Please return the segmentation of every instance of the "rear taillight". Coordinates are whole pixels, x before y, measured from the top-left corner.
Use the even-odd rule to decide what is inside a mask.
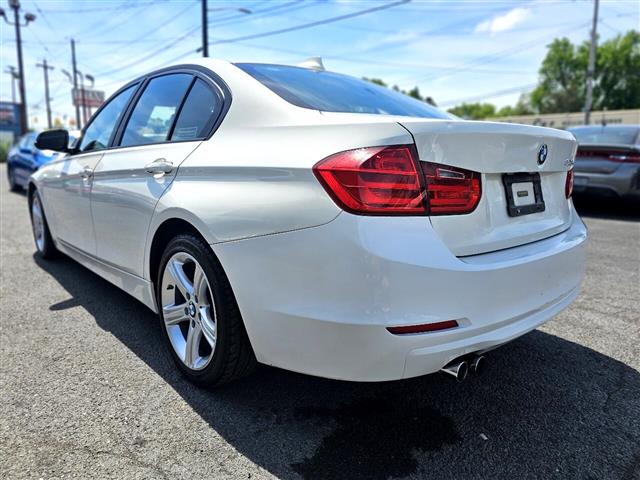
[[[313,167],[314,173],[337,204],[346,211],[359,214],[381,214],[385,215],[402,214],[426,214],[425,194],[417,169],[417,163],[414,159],[411,146],[403,146],[371,147],[341,152],[325,158]]]
[[[640,163],[640,152],[616,149],[615,150],[605,149],[597,149],[579,148],[576,156],[582,160],[592,160],[590,159],[600,160],[605,159],[609,161],[620,163]]]
[[[632,163],[640,163],[640,154],[635,154],[631,153],[625,154],[610,154],[607,158],[611,161],[617,162]]]
[[[565,184],[565,195],[567,199],[571,197],[573,189],[573,184],[574,174],[573,169],[569,169],[567,173]]]
[[[481,197],[481,182],[479,173],[455,167],[427,162],[420,162],[425,177],[427,188],[429,209],[430,215],[441,215],[464,214],[472,212],[478,204]]]
[[[476,208],[481,196],[481,182],[479,173],[455,167],[427,162],[418,161],[413,144],[383,147],[371,147],[341,152],[330,156],[317,163],[313,168],[314,173],[329,194],[341,208],[352,213],[370,215],[417,215],[429,213],[431,215],[449,215],[470,213]]]

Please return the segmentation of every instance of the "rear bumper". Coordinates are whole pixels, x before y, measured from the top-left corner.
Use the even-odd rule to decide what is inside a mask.
[[[574,184],[574,192],[578,193],[597,193],[612,194],[619,197],[633,197],[640,198],[640,165],[636,164],[621,164],[618,168],[611,173],[595,173],[582,171],[577,167],[575,171]]]
[[[337,379],[361,381],[379,381],[406,378],[435,372],[454,358],[472,352],[487,350],[507,342],[537,327],[568,306],[576,296],[584,274],[586,228],[573,210],[572,223],[567,231],[537,242],[492,253],[458,258],[449,251],[424,217],[360,217],[343,213],[327,225],[292,232],[212,245],[229,277],[257,357],[260,362],[299,372]],[[436,322],[456,319],[460,326],[450,330],[425,334],[397,336],[388,332],[385,327]]]

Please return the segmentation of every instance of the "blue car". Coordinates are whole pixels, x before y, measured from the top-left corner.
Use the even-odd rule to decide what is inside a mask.
[[[30,132],[22,136],[11,149],[8,154],[7,161],[7,171],[9,183],[11,191],[18,191],[26,187],[28,183],[29,176],[41,166],[59,156],[60,154],[56,152],[45,150],[40,150],[35,147],[35,143],[38,133],[34,132]]]

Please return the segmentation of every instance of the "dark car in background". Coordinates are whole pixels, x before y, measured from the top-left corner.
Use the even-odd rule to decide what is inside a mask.
[[[579,144],[574,167],[574,193],[598,193],[620,198],[628,198],[640,201],[640,125],[591,125],[571,128],[567,129],[575,136]]]
[[[9,184],[12,191],[20,190],[28,185],[28,180],[30,175],[43,165],[59,156],[60,153],[47,150],[40,150],[35,147],[35,141],[39,132],[29,132],[18,139],[9,152],[7,156],[7,172]],[[75,135],[70,134],[70,142],[75,141]]]

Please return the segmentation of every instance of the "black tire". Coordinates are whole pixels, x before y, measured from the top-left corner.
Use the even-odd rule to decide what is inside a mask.
[[[12,192],[18,192],[23,190],[23,188],[15,182],[15,176],[14,172],[12,168],[8,167],[7,169],[7,173],[10,190]]]
[[[52,238],[43,208],[41,199],[37,190],[33,190],[29,197],[29,208],[30,216],[36,249],[36,254],[44,259],[52,259],[57,257],[59,253]],[[42,218],[42,238],[40,242],[38,240],[34,219],[34,202],[38,202],[40,206]]]
[[[240,312],[229,282],[221,266],[207,245],[197,236],[190,234],[181,234],[172,239],[166,247],[161,259],[156,282],[156,294],[161,330],[168,351],[178,368],[189,381],[203,388],[212,388],[229,382],[249,374],[255,369],[257,362],[248,338]],[[195,259],[203,270],[209,285],[215,310],[217,338],[213,355],[207,365],[199,370],[190,369],[176,353],[169,337],[163,314],[162,289],[166,266],[170,259],[181,252],[189,255]]]

